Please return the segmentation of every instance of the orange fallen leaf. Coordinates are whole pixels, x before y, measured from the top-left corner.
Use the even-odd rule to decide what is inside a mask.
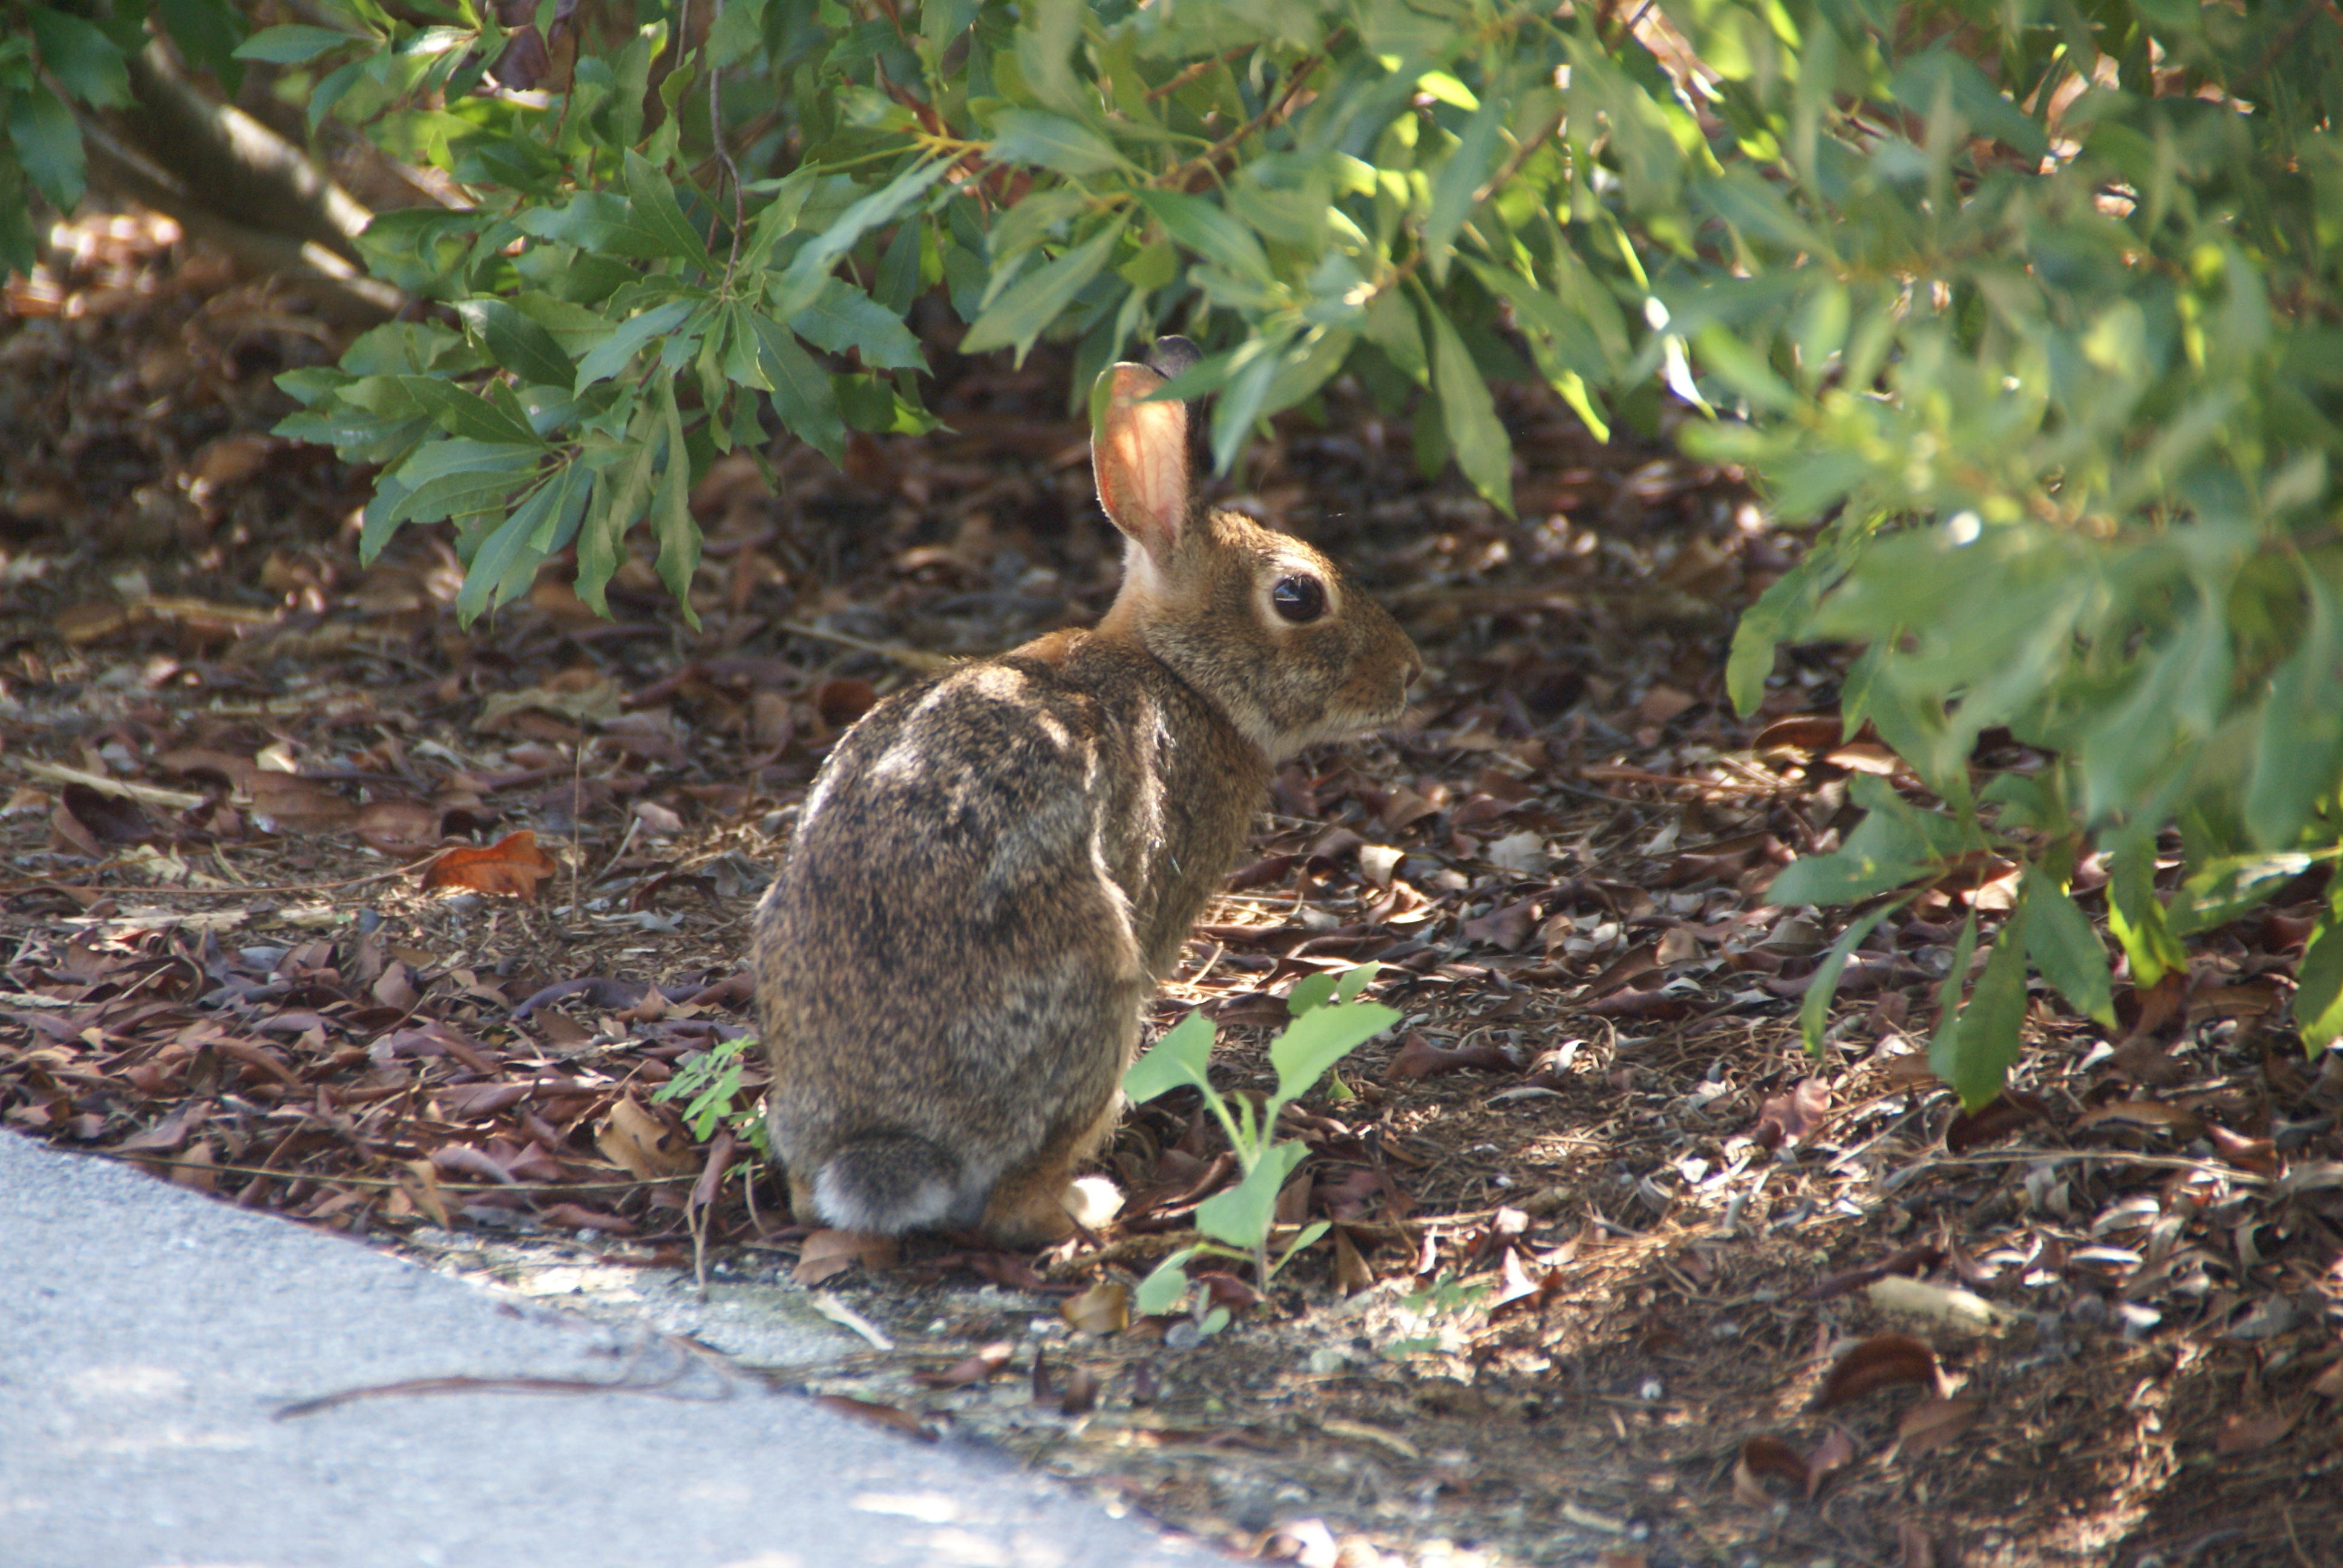
[[[1013,1346],[1006,1341],[988,1344],[946,1371],[940,1372],[922,1372],[914,1373],[912,1381],[920,1386],[930,1388],[955,1388],[984,1384],[1011,1359]]]
[[[423,884],[426,889],[456,887],[490,894],[508,894],[533,901],[538,881],[558,872],[558,863],[538,847],[533,831],[522,829],[486,847],[467,847],[448,850],[431,862],[425,871]]]
[[[1907,1334],[1889,1333],[1872,1336],[1851,1347],[1832,1368],[1815,1399],[1815,1409],[1830,1409],[1882,1388],[1906,1383],[1924,1384],[1941,1392],[1942,1375],[1933,1351],[1926,1342]]]
[[[1807,1493],[1813,1476],[1804,1457],[1780,1437],[1763,1435],[1746,1440],[1735,1469],[1732,1484],[1735,1499],[1753,1507],[1770,1507],[1772,1500],[1762,1481],[1768,1475],[1790,1485],[1803,1494]]]
[[[655,1181],[695,1174],[700,1165],[683,1133],[669,1126],[628,1097],[623,1096],[612,1103],[608,1116],[596,1130],[596,1146],[605,1158],[641,1180]]]
[[[799,1261],[792,1271],[792,1277],[799,1285],[816,1285],[856,1264],[872,1271],[889,1267],[895,1261],[897,1250],[893,1238],[842,1230],[824,1229],[813,1231],[801,1242]]]
[[[1099,1282],[1061,1304],[1060,1316],[1077,1332],[1102,1336],[1118,1332],[1129,1324],[1129,1291],[1125,1286],[1111,1281]]]

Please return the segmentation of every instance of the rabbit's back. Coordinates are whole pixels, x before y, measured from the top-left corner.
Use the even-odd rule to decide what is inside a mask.
[[[944,1219],[971,1224],[994,1181],[1026,1151],[1066,1141],[1115,1097],[1146,995],[1175,959],[1206,891],[1237,850],[1267,777],[1267,761],[1220,714],[1141,652],[1116,640],[1073,631],[950,672],[880,704],[841,742],[818,781],[758,922],[759,1005],[772,1060],[776,1151],[792,1171],[818,1169],[835,1149],[876,1135],[903,1135],[947,1151],[956,1165]]]

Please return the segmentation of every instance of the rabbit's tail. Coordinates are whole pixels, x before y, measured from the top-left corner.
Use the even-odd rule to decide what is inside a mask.
[[[813,1183],[815,1203],[820,1216],[834,1227],[871,1233],[896,1234],[946,1221],[960,1205],[960,1161],[930,1140],[908,1133],[882,1132],[861,1136],[836,1151],[818,1170]]]

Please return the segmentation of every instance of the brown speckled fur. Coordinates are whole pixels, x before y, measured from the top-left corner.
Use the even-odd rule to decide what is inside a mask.
[[[1278,758],[1398,718],[1419,661],[1404,633],[1311,547],[1232,514],[1188,511],[1185,411],[1176,403],[1138,404],[1162,378],[1143,367],[1118,365],[1094,453],[1102,500],[1131,543],[1122,593],[1097,629],[1059,632],[892,695],[858,723],[825,763],[758,920],[754,960],[761,1023],[773,1070],[769,1122],[799,1220],[888,1233],[934,1224],[980,1228],[1004,1242],[1056,1239],[1071,1226],[1061,1202],[1074,1168],[1111,1130],[1143,1003],[1177,959],[1191,923],[1240,849]],[[1315,622],[1293,627],[1273,614],[1271,587],[1297,571],[1322,580],[1330,608]]]

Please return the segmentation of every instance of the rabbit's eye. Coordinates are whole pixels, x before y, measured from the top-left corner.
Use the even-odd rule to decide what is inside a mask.
[[[1286,620],[1298,624],[1307,623],[1319,618],[1325,610],[1325,594],[1322,585],[1313,577],[1297,575],[1281,578],[1272,588],[1272,602],[1278,614]]]

